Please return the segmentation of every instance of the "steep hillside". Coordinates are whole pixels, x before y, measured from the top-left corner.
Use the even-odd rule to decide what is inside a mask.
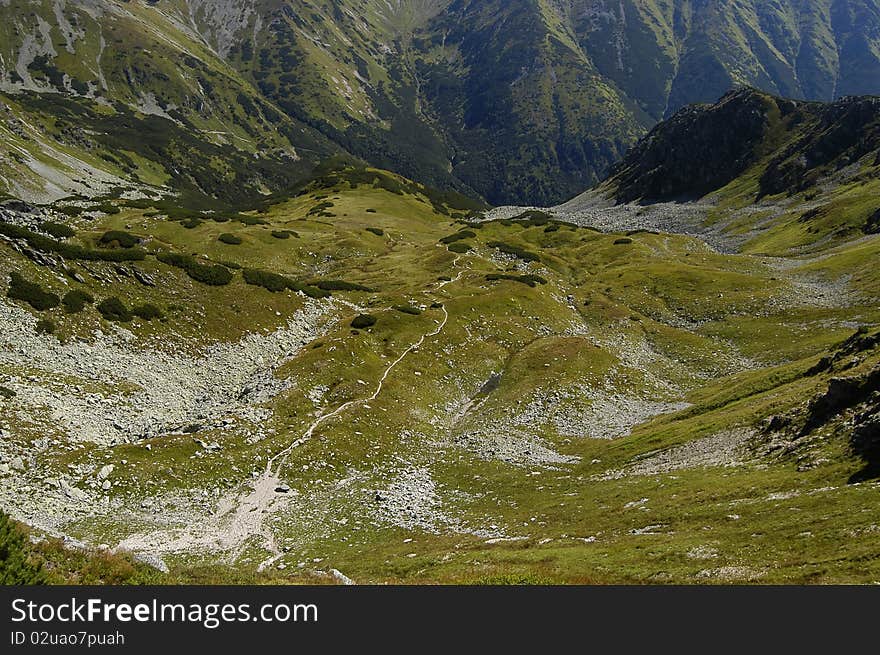
[[[746,251],[780,254],[812,251],[878,231],[880,176],[880,97],[848,97],[830,104],[797,102],[777,98],[749,89],[730,93],[714,105],[693,106],[682,110],[653,130],[613,169],[611,177],[596,189],[565,205],[568,212],[598,204],[603,196],[619,204],[690,200],[703,202],[710,217],[690,222],[689,230],[710,229]]]
[[[11,0],[0,5],[0,98],[9,108],[6,126],[12,135],[29,131],[34,143],[19,144],[0,164],[3,185],[11,194],[55,199],[67,192],[88,193],[88,177],[172,187],[229,199],[229,188],[242,188],[248,195],[283,188],[328,154],[346,153],[430,185],[482,196],[492,203],[553,204],[597,182],[634,141],[657,122],[688,103],[714,101],[734,86],[746,84],[789,97],[830,100],[849,94],[880,92],[880,10],[875,0],[833,0],[766,2],[624,0],[515,1],[417,0],[389,3],[378,0],[228,0],[38,1]],[[34,172],[48,179],[47,188],[34,187]],[[155,136],[156,131],[171,133],[166,141]]]

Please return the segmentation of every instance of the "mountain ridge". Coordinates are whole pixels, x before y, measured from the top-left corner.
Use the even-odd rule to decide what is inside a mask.
[[[715,101],[733,86],[752,85],[779,95],[820,100],[880,91],[880,8],[874,0],[821,0],[807,5],[789,0],[773,4],[642,0],[513,1],[421,0],[391,4],[370,0],[304,2],[283,0],[39,1],[10,0],[0,5],[0,92],[19,119],[38,124],[46,139],[60,135],[51,121],[39,119],[39,105],[48,94],[94,106],[89,113],[107,112],[115,104],[175,122],[195,140],[220,145],[282,171],[292,163],[301,178],[323,157],[345,153],[427,184],[482,196],[494,204],[552,204],[571,197],[605,177],[608,170],[653,125],[687,103]],[[216,171],[205,154],[204,179],[215,178],[201,192],[210,196],[234,179],[254,193],[267,186],[277,191],[280,183],[269,176],[248,181],[244,172]],[[164,168],[170,153],[139,152],[163,180],[175,174]],[[98,161],[88,164],[129,180],[131,173]],[[23,176],[7,170],[9,180]],[[89,158],[76,149],[69,155]]]

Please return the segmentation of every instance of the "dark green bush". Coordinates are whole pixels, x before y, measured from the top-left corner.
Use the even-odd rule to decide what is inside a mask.
[[[160,253],[156,256],[160,262],[183,269],[189,277],[199,282],[212,286],[224,286],[231,282],[233,275],[229,269],[222,265],[210,265],[201,263],[191,256],[174,253]]]
[[[513,281],[524,284],[534,288],[539,284],[542,285],[547,284],[547,280],[537,275],[521,275],[499,274],[490,274],[486,276],[486,281],[493,281],[506,280]]]
[[[548,224],[552,220],[552,216],[540,210],[530,210],[512,219],[515,221],[522,224],[526,227],[539,226],[543,226]]]
[[[72,217],[76,217],[81,215],[85,210],[81,207],[73,205],[66,206],[56,206],[55,209],[66,216]]]
[[[477,237],[476,233],[470,230],[463,230],[456,233],[448,236],[441,239],[440,242],[445,245],[447,245],[463,240]]]
[[[55,222],[45,222],[38,227],[44,232],[57,239],[64,239],[73,237],[77,234],[70,226]]]
[[[315,286],[326,291],[348,291],[373,292],[376,290],[360,284],[337,280],[323,280],[312,283]]]
[[[369,213],[373,214],[377,213],[377,210],[370,208],[369,208],[365,210],[367,212],[365,213]]]
[[[273,293],[283,292],[289,289],[293,281],[284,276],[270,272],[247,268],[243,270],[243,278],[247,284],[262,287]]]
[[[116,297],[110,297],[97,305],[97,309],[106,320],[114,322],[130,322],[132,319],[132,314],[122,301]]]
[[[375,235],[381,237],[385,235],[384,230],[377,228],[373,227],[369,227],[365,230]]]
[[[156,306],[149,303],[138,305],[132,308],[131,313],[136,316],[146,321],[151,321],[154,319],[160,319],[164,317],[164,313]]]
[[[628,237],[622,237],[624,238],[619,238],[614,241],[614,245],[628,245],[633,243],[633,239],[632,239]]]
[[[458,254],[465,254],[471,250],[471,246],[465,243],[459,242],[449,244],[448,249],[449,251]]]
[[[240,237],[229,233],[224,233],[218,236],[218,240],[224,244],[233,245],[240,245],[244,242]]]
[[[264,225],[270,224],[264,219],[252,216],[242,215],[235,219],[247,226]]]
[[[308,212],[307,216],[319,216],[327,214],[326,210],[334,207],[334,203],[329,201],[324,201],[316,205]]]
[[[549,225],[544,229],[545,234],[546,233],[551,233],[558,232],[560,229],[560,224],[556,223],[553,224]]]
[[[354,329],[365,329],[373,326],[377,323],[377,319],[373,316],[368,314],[363,314],[356,316],[351,323],[351,327]]]
[[[325,298],[331,296],[330,292],[312,285],[303,284],[281,275],[275,273],[254,269],[244,269],[243,273],[243,277],[246,283],[255,286],[260,286],[271,292],[276,293],[288,290],[297,292],[301,292],[312,298]]]
[[[39,334],[54,334],[57,328],[56,324],[51,319],[43,318],[37,321],[35,330]]]
[[[396,311],[410,315],[416,316],[421,314],[422,310],[416,307],[408,305],[397,305],[393,307]]]
[[[4,386],[0,386],[0,398],[6,400],[10,400],[17,395],[14,391]]]
[[[13,271],[10,275],[10,286],[6,296],[12,299],[24,301],[38,311],[45,311],[57,307],[60,303],[60,298],[56,295],[52,293],[44,291],[38,284],[30,282],[17,273]]]
[[[72,290],[67,292],[62,299],[62,303],[66,312],[70,314],[78,313],[84,310],[86,304],[94,303],[94,298],[87,292],[80,290]]]
[[[136,236],[124,231],[112,230],[107,232],[100,238],[99,242],[101,245],[126,248],[132,248],[139,244],[141,240]]]
[[[195,217],[191,217],[181,221],[181,225],[186,229],[194,229],[200,226],[204,222],[200,219]]]
[[[504,253],[512,255],[526,262],[533,262],[540,261],[540,257],[534,253],[526,250],[518,246],[511,245],[500,241],[495,241],[488,243],[489,246],[497,249]]]
[[[276,230],[271,232],[271,234],[274,238],[284,240],[294,237],[299,238],[299,234],[295,232],[288,230]]]
[[[96,206],[92,207],[91,211],[98,211],[110,215],[120,214],[120,208],[112,203],[107,202]]]
[[[90,250],[77,245],[59,241],[31,231],[19,226],[0,222],[0,233],[11,238],[23,239],[34,249],[43,252],[51,252],[56,253],[68,259],[76,260],[121,262],[126,261],[140,261],[146,258],[146,252],[139,248],[129,248],[106,251]]]
[[[45,583],[46,575],[40,562],[34,557],[26,533],[0,508],[0,585],[7,586],[14,586],[37,585]]]

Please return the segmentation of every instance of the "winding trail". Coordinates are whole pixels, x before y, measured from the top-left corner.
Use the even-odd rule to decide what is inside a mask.
[[[272,555],[259,565],[258,571],[262,571],[275,562],[284,554],[278,546],[273,532],[264,520],[265,516],[272,513],[283,500],[276,491],[282,483],[280,477],[281,470],[294,450],[312,438],[318,428],[331,419],[339,416],[349,409],[376,400],[381,393],[389,376],[409,355],[420,348],[427,339],[437,336],[444,330],[449,320],[449,314],[445,306],[441,306],[444,317],[436,329],[423,335],[419,340],[411,345],[385,369],[372,395],[364,398],[351,400],[316,418],[299,438],[267,460],[265,469],[259,477],[253,480],[253,489],[238,499],[238,503],[220,514],[221,519],[232,512],[232,518],[227,537],[239,544],[230,557],[234,562],[241,554],[250,537],[259,535]],[[461,270],[457,276],[438,285],[437,290],[459,280],[465,272]],[[452,265],[456,267],[460,257],[456,257]]]

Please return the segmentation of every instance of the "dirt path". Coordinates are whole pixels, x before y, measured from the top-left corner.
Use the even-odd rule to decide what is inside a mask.
[[[407,358],[428,340],[440,334],[446,327],[450,317],[446,308],[442,306],[443,318],[436,328],[427,333],[407,348],[385,368],[371,395],[347,402],[317,417],[300,436],[269,459],[262,474],[249,481],[245,490],[221,499],[216,512],[205,521],[192,521],[184,528],[158,530],[148,534],[134,535],[120,543],[118,547],[138,552],[190,552],[194,550],[226,552],[230,562],[235,562],[242,556],[248,544],[257,539],[270,554],[257,568],[262,571],[276,562],[283,554],[268,519],[283,508],[291,499],[281,479],[281,473],[293,451],[313,437],[317,429],[323,424],[353,408],[376,400],[383,391],[390,376]],[[432,292],[438,291],[461,278],[465,271],[461,271],[453,279],[440,283]],[[457,267],[460,257],[453,261],[453,267]]]
[[[316,418],[310,425],[303,435],[268,460],[263,474],[254,481],[253,491],[246,495],[234,510],[230,533],[240,535],[245,542],[249,536],[257,534],[262,537],[267,548],[273,554],[259,565],[258,571],[263,571],[279,559],[284,554],[277,546],[272,530],[263,520],[265,516],[277,511],[279,499],[276,490],[282,484],[280,474],[290,455],[294,450],[312,438],[315,432],[322,424],[356,406],[375,401],[382,392],[386,381],[393,371],[412,353],[418,350],[428,339],[439,335],[446,326],[449,320],[448,310],[442,306],[443,319],[436,329],[424,335],[400,354],[384,371],[374,391],[369,397],[351,400]],[[459,280],[464,273],[462,270],[456,277],[438,285],[438,291],[451,283]],[[453,262],[453,267],[457,267],[459,256]],[[240,552],[241,546],[236,553],[236,557]]]

